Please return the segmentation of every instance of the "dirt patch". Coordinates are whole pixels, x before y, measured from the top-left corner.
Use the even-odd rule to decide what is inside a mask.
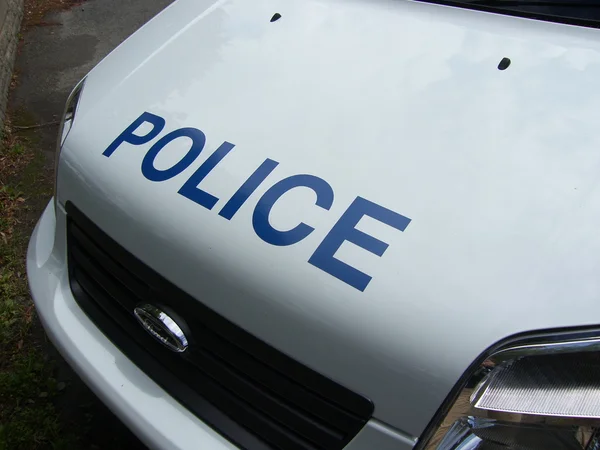
[[[50,12],[58,11],[68,9],[83,3],[83,0],[26,0],[25,4],[23,24],[23,30],[36,26],[59,25],[52,22],[48,22],[44,20],[45,16]]]

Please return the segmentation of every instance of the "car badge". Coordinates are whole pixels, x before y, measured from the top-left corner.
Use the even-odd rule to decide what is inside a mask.
[[[134,308],[134,314],[141,326],[156,340],[173,352],[182,353],[188,348],[188,339],[179,325],[166,313],[160,309],[150,304],[144,304]]]

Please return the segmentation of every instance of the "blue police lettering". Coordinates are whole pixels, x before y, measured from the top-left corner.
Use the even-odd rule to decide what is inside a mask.
[[[363,216],[368,216],[399,230],[403,232],[412,220],[395,212],[367,200],[361,197],[357,197],[340,218],[327,235],[310,258],[308,262],[335,277],[363,292],[371,280],[370,276],[335,258],[335,253],[345,241],[351,242],[360,247],[380,257],[385,253],[388,244],[355,228]]]
[[[333,202],[334,196],[333,190],[329,184],[324,180],[312,175],[296,175],[284,179],[278,182],[269,189],[260,199],[254,211],[252,222],[255,232],[262,240],[273,245],[280,246],[286,246],[294,244],[306,238],[315,229],[302,222],[290,231],[279,231],[272,227],[269,221],[269,215],[272,208],[277,201],[283,194],[292,189],[298,187],[307,187],[313,190],[317,195],[316,205],[324,209],[329,210]]]
[[[165,119],[159,116],[146,112],[144,112],[125,129],[107,148],[103,153],[103,156],[110,157],[113,153],[122,143],[126,142],[138,146],[148,142],[157,137],[163,129],[166,123]],[[141,136],[134,134],[135,129],[136,130],[144,123],[149,123],[153,125],[152,129],[145,135]]]
[[[147,179],[157,182],[163,181],[172,178],[180,173],[192,164],[202,151],[206,140],[203,132],[195,128],[181,128],[167,134],[152,146],[143,159],[141,167],[142,173]],[[183,137],[191,139],[192,144],[188,152],[181,160],[170,168],[165,170],[159,170],[155,168],[154,163],[155,159],[165,146],[174,140]]]
[[[233,217],[250,196],[276,167],[279,163],[278,162],[267,158],[243,184],[223,207],[219,213],[219,215],[229,220]]]
[[[199,184],[234,147],[234,145],[228,142],[224,142],[191,176],[182,186],[177,193],[210,210],[212,209],[217,202],[218,198],[198,188]]]
[[[411,219],[359,196],[352,203],[338,220],[310,257],[308,263],[360,291],[364,291],[372,280],[371,276],[336,258],[335,254],[344,242],[350,242],[380,257],[390,245],[355,228],[364,215],[404,232],[410,223]],[[334,201],[334,190],[324,179],[308,174],[292,175],[279,181],[266,190],[255,206],[252,217],[252,225],[257,236],[266,243],[277,246],[294,245],[308,237],[315,229],[302,221],[291,230],[278,230],[272,226],[269,217],[272,208],[287,191],[296,188],[309,188],[316,194],[315,205],[329,211]],[[141,172],[150,181],[161,182],[177,176],[191,165],[204,149],[207,136],[198,128],[180,128],[167,134],[153,144],[142,159]],[[200,184],[215,167],[234,149],[235,145],[225,141],[203,162],[181,186],[177,193],[210,211],[218,203],[218,197],[199,188]],[[158,137],[166,125],[164,118],[145,111],[136,119],[104,150],[103,155],[109,157],[124,143],[139,146],[148,143]],[[267,158],[243,183],[219,211],[218,215],[230,221],[280,163]],[[160,170],[153,165],[157,156],[172,140],[183,138],[191,140],[191,145],[186,155],[168,169]],[[145,134],[139,134],[138,129],[147,123],[153,127]]]

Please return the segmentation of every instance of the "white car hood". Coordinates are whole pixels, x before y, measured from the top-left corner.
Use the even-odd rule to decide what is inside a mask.
[[[225,1],[212,5],[205,1],[180,0],[120,47],[89,74],[73,128],[64,146],[59,170],[58,197],[61,204],[71,201],[133,254],[206,305],[297,360],[373,400],[376,418],[418,437],[466,368],[488,347],[510,335],[536,330],[597,325],[600,320],[600,133],[600,31],[406,1]],[[403,232],[367,216],[355,227],[389,245],[381,257],[347,241],[334,256],[373,278],[363,291],[307,262],[357,196],[412,220]],[[326,181],[335,193],[330,209],[315,205],[316,194],[308,188],[291,189],[273,207],[269,220],[278,229],[287,231],[303,221],[315,230],[292,246],[272,245],[259,238],[253,227],[253,212],[261,196],[278,181],[297,174],[309,174]],[[201,129],[207,138],[203,152],[185,171],[167,181],[149,181],[140,170],[145,154],[160,137],[183,126]],[[236,146],[203,180],[200,187],[219,199],[211,211],[177,192],[224,140]],[[144,111],[165,119],[164,131],[151,142],[136,146],[124,142],[107,158],[102,152]],[[268,158],[280,163],[230,221],[217,214],[252,172]],[[162,170],[178,162],[191,147],[188,139],[174,140],[154,161]],[[513,63],[503,72],[496,67],[505,56]]]

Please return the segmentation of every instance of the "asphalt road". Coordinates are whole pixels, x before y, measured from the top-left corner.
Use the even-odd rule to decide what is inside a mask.
[[[23,43],[16,62],[18,84],[12,94],[10,106],[14,125],[35,126],[34,141],[35,148],[46,156],[44,170],[48,176],[39,178],[51,179],[58,126],[54,123],[60,119],[67,96],[76,83],[99,61],[137,29],[174,0],[90,0],[83,2],[72,0],[76,4],[71,9],[49,14],[40,25],[29,29],[24,36]],[[57,360],[57,379],[66,383],[66,387],[59,397],[57,406],[63,428],[78,437],[77,450],[125,449],[136,450],[145,448],[91,392],[63,360],[49,343],[45,347],[51,359]],[[41,214],[44,204],[34,205],[31,213],[36,219]],[[42,330],[37,330],[43,342]]]
[[[67,97],[71,89],[91,68],[137,29],[174,0],[88,0],[68,10],[48,15],[44,20],[44,25],[31,28],[24,37],[24,43],[16,63],[16,69],[19,76],[19,84],[13,94],[12,107],[18,111],[23,111],[25,120],[45,123],[59,120]],[[46,127],[42,146],[44,150],[53,153],[57,127]]]

